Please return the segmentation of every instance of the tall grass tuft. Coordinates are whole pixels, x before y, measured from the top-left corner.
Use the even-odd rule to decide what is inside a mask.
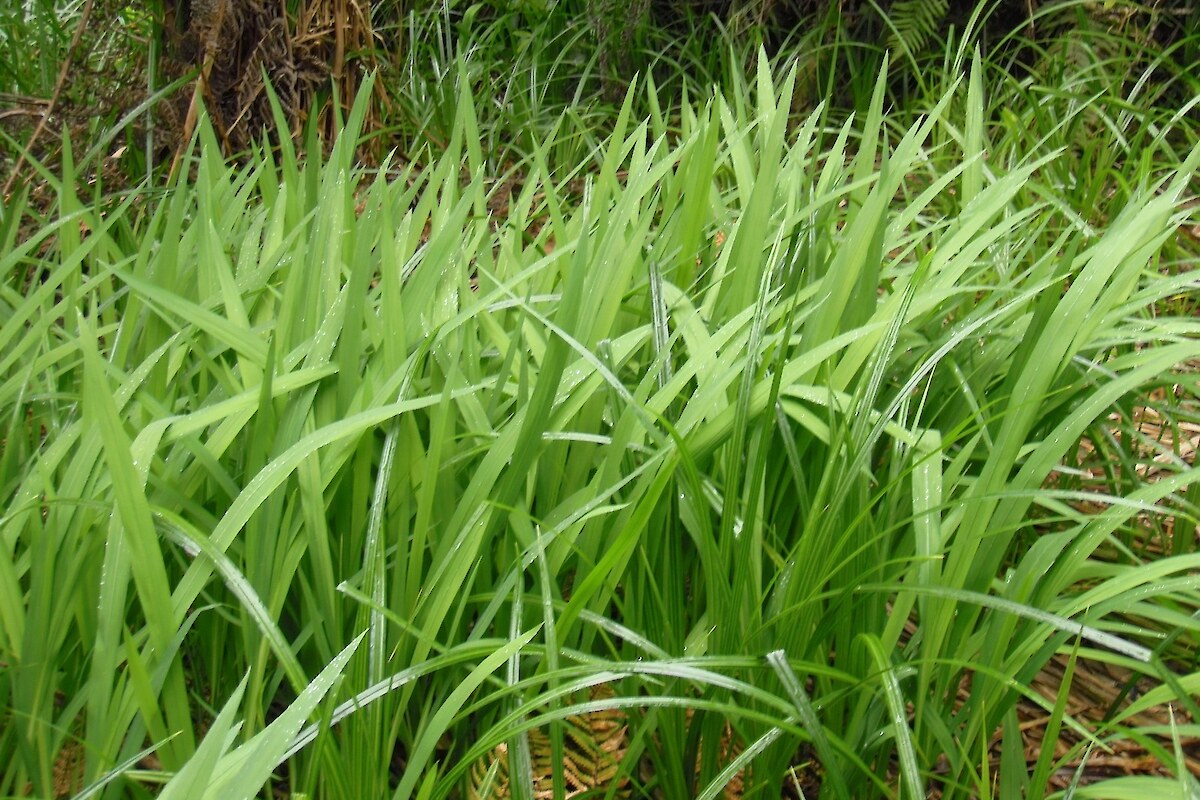
[[[491,200],[477,96],[461,81],[447,97],[445,150],[424,162],[368,174],[354,162],[368,85],[328,157],[263,148],[231,167],[203,118],[191,156],[167,192],[136,191],[105,207],[77,195],[68,156],[53,215],[33,237],[16,237],[21,198],[4,207],[0,412],[5,510],[0,525],[0,795],[249,797],[271,788],[298,797],[452,798],[496,779],[501,747],[513,797],[571,786],[578,720],[588,713],[620,711],[623,758],[608,774],[607,796],[779,796],[800,774],[822,781],[822,797],[1045,796],[1056,761],[1027,769],[1018,709],[1036,706],[1098,750],[1128,738],[1172,764],[1170,737],[1197,733],[1187,719],[1168,732],[1136,728],[1138,710],[1169,702],[1192,713],[1196,678],[1180,661],[1195,646],[1197,479],[1179,422],[1195,419],[1197,321],[1163,312],[1195,279],[1164,268],[1200,158],[1200,145],[1152,163],[1113,162],[1125,193],[1104,218],[1093,218],[1060,179],[1065,150],[991,123],[978,60],[918,118],[889,111],[883,70],[863,116],[832,127],[822,108],[797,123],[791,112],[797,76],[760,62],[751,82],[639,119],[633,91],[579,173],[534,137],[502,213]],[[1119,665],[1142,682],[1141,697],[1090,723],[1032,687],[1040,669],[1061,652],[1075,675],[1089,663]],[[1088,451],[1121,454],[1083,489]],[[1180,791],[1180,780],[1141,778],[1156,791]],[[1142,424],[1153,407],[1160,438]]]

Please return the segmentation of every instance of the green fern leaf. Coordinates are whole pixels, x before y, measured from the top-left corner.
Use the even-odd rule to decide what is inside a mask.
[[[889,37],[888,46],[897,56],[901,53],[908,53],[912,58],[923,52],[928,42],[938,31],[949,11],[949,0],[896,0],[889,8],[886,21],[891,32]],[[901,60],[896,56],[891,63],[897,63]]]

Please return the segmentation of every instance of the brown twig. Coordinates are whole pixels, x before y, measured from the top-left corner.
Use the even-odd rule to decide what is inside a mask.
[[[79,44],[93,8],[94,0],[86,0],[65,57],[60,69],[51,98],[38,124],[31,135],[25,147],[19,155],[15,167],[0,192],[0,196],[8,197],[29,153],[44,130],[60,98],[65,85],[67,75],[73,59],[73,55]]]

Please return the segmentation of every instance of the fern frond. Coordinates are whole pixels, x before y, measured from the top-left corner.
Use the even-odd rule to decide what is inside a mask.
[[[901,51],[914,57],[923,51],[929,41],[938,31],[949,11],[949,0],[895,0],[888,9],[886,21],[891,32],[889,37],[888,48],[898,55]],[[897,63],[901,60],[895,57],[892,63]]]
[[[574,715],[565,720],[564,752],[561,767],[565,782],[567,799],[585,796],[601,796],[616,782],[615,798],[629,797],[628,779],[620,768],[627,749],[627,729],[625,713],[619,709],[605,709],[589,713]],[[473,765],[467,789],[468,800],[506,800],[511,797],[508,748],[503,743]],[[535,728],[529,731],[528,737],[533,776],[533,800],[553,800],[553,776],[555,766],[552,762],[550,739],[543,730]],[[611,688],[603,684],[592,688],[590,700],[608,699],[614,696]]]

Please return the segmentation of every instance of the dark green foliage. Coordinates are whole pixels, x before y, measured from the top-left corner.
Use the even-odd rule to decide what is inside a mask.
[[[949,10],[949,0],[897,0],[891,6],[885,18],[892,32],[888,39],[889,49],[907,54],[910,58],[923,50],[930,41],[940,30]]]

